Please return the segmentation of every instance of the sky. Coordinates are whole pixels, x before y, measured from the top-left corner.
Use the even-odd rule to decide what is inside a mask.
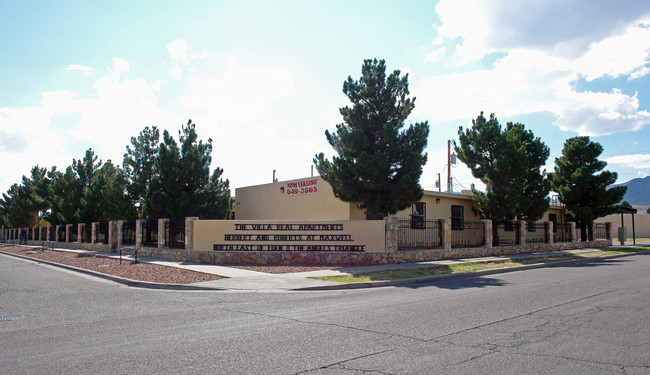
[[[618,183],[650,175],[650,1],[494,0],[387,1],[375,0],[245,1],[61,1],[0,0],[0,193],[19,181],[36,165],[63,170],[92,147],[99,159],[121,165],[127,144],[147,126],[155,126],[174,135],[191,119],[201,140],[213,139],[212,168],[221,167],[232,188],[272,182],[274,169],[279,181],[311,176],[314,154],[334,155],[323,133],[343,122],[338,109],[350,104],[341,87],[349,76],[358,81],[364,59],[385,59],[388,70],[408,74],[410,92],[416,107],[404,125],[429,121],[428,158],[420,182],[424,189],[434,191],[438,173],[442,175],[442,190],[446,189],[447,140],[457,139],[459,127],[467,128],[480,112],[494,113],[502,125],[509,121],[522,123],[551,148],[546,170],[551,171],[566,139],[586,135],[603,146],[607,170],[618,172]],[[482,186],[462,163],[451,166],[454,191]]]

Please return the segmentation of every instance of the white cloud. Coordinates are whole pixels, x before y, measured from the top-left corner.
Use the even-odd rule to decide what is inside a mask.
[[[592,44],[586,53],[576,60],[574,69],[588,80],[592,80],[606,76],[614,78],[627,75],[634,79],[642,77],[650,71],[646,65],[650,63],[650,19],[644,24],[633,24],[623,34],[606,38]]]
[[[257,120],[260,113],[272,103],[295,94],[296,88],[292,76],[282,69],[274,67],[266,67],[248,66],[242,63],[235,57],[231,56],[227,58],[223,69],[214,76],[196,75],[191,78],[191,83],[187,94],[180,99],[181,104],[187,108],[199,110],[203,112],[212,114],[215,118],[238,124],[249,124]]]
[[[115,58],[112,67],[93,84],[94,94],[87,96],[80,96],[76,93],[65,90],[46,91],[41,94],[42,100],[38,106],[18,108],[0,108],[0,128],[4,139],[12,139],[16,141],[15,147],[0,147],[0,158],[11,158],[12,164],[3,166],[3,186],[16,182],[35,165],[49,167],[55,165],[61,169],[69,165],[72,159],[81,157],[76,148],[93,148],[102,160],[111,159],[117,163],[121,163],[123,153],[130,136],[136,135],[144,127],[169,118],[156,108],[157,99],[150,84],[141,78],[133,80],[123,78],[123,73],[130,69],[128,61]],[[76,146],[71,149],[71,145],[84,145]],[[56,119],[63,118],[63,122]]]
[[[631,24],[650,15],[650,3],[643,0],[622,0],[614,2],[607,0],[582,1],[578,0],[494,0],[490,1],[466,0],[441,0],[435,7],[442,23],[437,26],[436,44],[442,40],[461,39],[459,58],[464,62],[479,58],[488,52],[522,48],[542,50],[565,57],[576,57],[584,53],[591,43],[621,32]]]
[[[66,70],[75,71],[80,71],[85,75],[89,75],[92,71],[96,70],[94,68],[82,65],[76,64],[72,64],[67,67],[66,66]]]
[[[174,61],[179,61],[187,65],[191,62],[188,53],[188,43],[184,40],[177,40],[168,44],[166,47],[170,57]]]
[[[210,58],[214,58],[214,56],[207,48],[203,48],[200,52],[193,51],[185,40],[179,39],[181,40],[176,40],[170,43],[166,46],[167,51],[172,62],[172,66],[168,70],[168,75],[173,79],[178,81],[182,80],[183,75],[182,72],[182,66],[189,66],[192,60]]]
[[[435,49],[426,55],[425,62],[434,61],[463,64],[482,59],[488,54],[496,52],[504,55],[490,67],[477,70],[425,77],[411,87],[419,102],[416,112],[424,118],[446,121],[461,118],[472,118],[482,111],[503,116],[549,111],[557,115],[556,125],[565,130],[593,136],[640,129],[650,123],[650,113],[640,108],[638,97],[628,95],[617,89],[606,92],[576,91],[575,82],[581,77],[589,81],[604,77],[636,79],[650,73],[650,3],[646,2],[626,5],[604,1],[585,2],[565,1],[506,1],[442,0],[436,7],[442,24],[435,26],[437,33],[433,42]],[[451,52],[455,45],[455,55],[439,52],[443,48]]]
[[[636,169],[645,169],[650,168],[650,154],[634,154],[632,155],[624,155],[607,158],[604,159],[608,164],[613,165],[619,165],[625,167],[630,167]]]

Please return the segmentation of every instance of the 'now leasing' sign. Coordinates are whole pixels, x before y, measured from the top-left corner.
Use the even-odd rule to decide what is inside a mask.
[[[311,179],[302,180],[294,182],[287,182],[286,195],[298,195],[309,194],[318,192],[318,178],[309,178]]]

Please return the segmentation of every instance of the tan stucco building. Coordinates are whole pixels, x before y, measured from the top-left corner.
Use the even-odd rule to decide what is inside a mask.
[[[319,176],[238,188],[235,191],[235,219],[240,220],[366,220],[366,212],[355,203],[344,202],[334,196],[331,186]],[[396,213],[396,217],[407,219],[418,216],[425,220],[443,219],[450,218],[454,221],[480,221],[480,217],[474,213],[473,206],[475,206],[471,191],[465,191],[461,194],[448,193],[425,190],[422,199],[411,207]],[[553,205],[540,221],[553,221],[558,223],[563,221],[562,206]]]

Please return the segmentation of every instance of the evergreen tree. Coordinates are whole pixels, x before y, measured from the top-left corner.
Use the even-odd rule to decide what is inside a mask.
[[[487,121],[482,112],[472,123],[472,127],[463,131],[463,127],[459,128],[459,144],[453,141],[459,159],[470,168],[474,177],[482,181],[486,186],[486,192],[478,191],[473,184],[472,189],[481,217],[499,221],[517,219],[534,221],[542,217],[549,206],[548,194],[550,189],[550,183],[541,169],[551,152],[546,145],[529,130],[525,130],[525,125],[518,123],[507,123],[504,130],[493,113]]]
[[[35,225],[37,221],[36,213],[27,205],[27,191],[23,185],[13,184],[5,194],[4,192],[0,201],[0,220],[3,226],[7,228],[13,228],[30,227]]]
[[[144,202],[150,184],[155,172],[155,163],[158,152],[158,146],[160,135],[157,126],[151,128],[145,127],[137,137],[131,137],[131,142],[132,148],[127,146],[123,161],[123,168],[127,182],[127,187],[128,195],[132,205],[140,211]]]
[[[428,122],[412,124],[405,130],[401,130],[405,121],[413,109],[415,99],[408,98],[408,74],[400,78],[400,71],[396,70],[387,77],[385,60],[364,60],[360,81],[355,81],[350,77],[343,83],[343,92],[353,104],[339,109],[344,122],[336,126],[337,130],[333,133],[325,132],[326,138],[338,155],[333,157],[331,162],[321,153],[315,156],[314,162],[321,177],[332,186],[335,196],[346,202],[356,202],[366,209],[368,218],[380,218],[406,208],[421,198],[423,194],[419,181],[427,156],[423,151],[426,146],[429,129]]]
[[[0,214],[3,225],[15,227],[37,226],[46,210],[48,210],[50,205],[48,190],[50,182],[46,175],[47,173],[46,168],[41,168],[37,165],[31,169],[30,177],[23,176],[21,185],[14,184],[7,192],[0,201]]]
[[[569,218],[577,222],[581,229],[583,241],[593,237],[593,233],[586,233],[595,219],[617,212],[618,208],[617,204],[621,201],[627,189],[626,186],[609,187],[617,180],[617,173],[604,170],[607,163],[598,159],[603,150],[602,146],[596,142],[592,142],[588,136],[580,136],[567,139],[562,150],[562,156],[555,159],[554,172],[548,174],[553,190],[558,193],[560,199],[566,206]]]
[[[84,192],[79,217],[79,222],[87,223],[98,222],[107,222],[113,220],[132,220],[136,217],[125,191],[126,181],[124,172],[109,160],[93,173],[90,188]]]
[[[50,191],[51,207],[50,211],[46,216],[46,220],[53,225],[72,224],[77,222],[77,214],[81,208],[82,187],[72,166],[68,166],[63,174],[54,167],[47,173],[52,182]]]
[[[223,173],[223,169],[217,167],[210,178],[210,181],[207,188],[207,200],[205,210],[200,216],[201,218],[210,219],[232,219],[232,200],[228,178],[224,181],[221,177]]]
[[[179,134],[178,144],[167,131],[163,131],[163,141],[160,145],[155,165],[156,171],[152,179],[143,208],[143,216],[148,219],[166,218],[179,219],[191,216],[198,216],[202,218],[211,218],[212,214],[230,210],[230,196],[228,188],[228,200],[209,195],[214,191],[223,192],[229,185],[228,179],[224,182],[220,180],[222,171],[218,167],[211,180],[209,170],[211,162],[212,140],[205,142],[198,140],[195,124],[189,119],[187,126],[183,126]],[[227,208],[218,205],[227,203]]]
[[[101,160],[97,161],[98,157],[94,153],[91,147],[85,153],[84,158],[80,160],[73,159],[72,167],[74,171],[77,175],[82,193],[90,189],[94,175],[101,166],[102,162]]]

